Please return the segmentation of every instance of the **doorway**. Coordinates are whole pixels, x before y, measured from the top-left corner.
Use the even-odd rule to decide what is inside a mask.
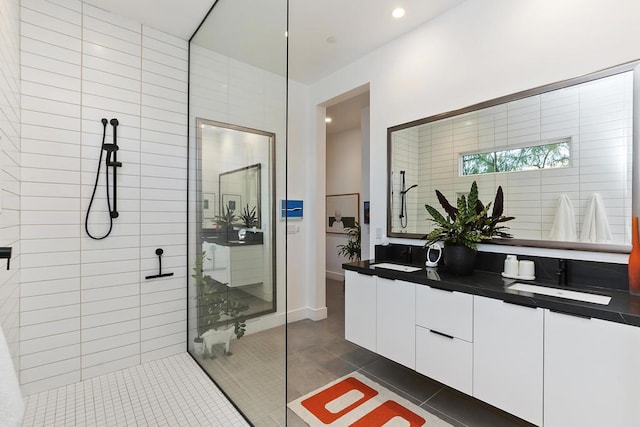
[[[360,227],[360,259],[369,259],[369,228],[367,210],[369,198],[369,90],[352,95],[333,104],[329,102],[326,108],[326,162],[325,166],[326,210],[325,220],[326,230],[325,234],[326,244],[326,279],[344,281],[343,263],[350,262],[349,255],[340,254],[340,247],[348,244],[350,230]]]

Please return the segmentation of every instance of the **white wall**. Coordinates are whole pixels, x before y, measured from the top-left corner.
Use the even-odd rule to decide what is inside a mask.
[[[327,173],[326,190],[327,195],[354,193],[361,193],[361,170],[362,144],[361,129],[359,127],[327,135],[327,165],[326,169]],[[337,246],[347,244],[347,235],[326,233],[326,261],[327,277],[336,280],[343,280],[344,274],[342,264],[349,261],[346,257],[339,255]],[[360,206],[363,201],[360,197]]]
[[[23,0],[21,9],[22,143],[21,229],[23,268],[21,272],[21,383],[25,395],[185,351],[186,308],[184,283],[186,275],[186,178],[187,42],[75,0]],[[114,220],[113,233],[104,240],[93,241],[84,234],[84,216],[92,190],[100,149],[103,117],[120,119],[118,160],[124,164],[118,171],[118,209],[121,216]],[[102,178],[90,220],[90,230],[99,235],[107,229],[104,182]],[[155,248],[163,247],[163,272],[174,272],[172,277],[146,281],[145,276],[157,273],[158,265]],[[111,142],[111,130],[109,126],[106,142]]]
[[[362,146],[361,165],[361,207],[363,210],[363,201],[370,201],[370,133],[369,106],[361,110],[361,142]],[[361,234],[361,259],[365,260],[370,258],[370,225],[364,223],[364,212],[360,212]]]
[[[371,139],[371,247],[377,243],[375,237],[376,229],[386,230],[386,129],[391,126],[463,107],[512,93],[588,73],[640,57],[640,46],[632,41],[640,39],[640,3],[634,0],[607,1],[547,0],[528,2],[505,0],[478,0],[466,2],[405,36],[399,38],[315,84],[310,89],[309,117],[313,120],[307,135],[314,160],[320,164],[309,172],[317,179],[309,186],[315,203],[311,207],[324,212],[323,144],[320,118],[316,106],[362,85],[370,83]],[[323,303],[317,296],[324,292],[324,254],[315,253],[310,263],[317,266],[308,274],[309,294],[315,296],[311,303]],[[559,251],[526,248],[517,250],[527,253],[626,262],[626,256],[572,251]],[[317,225],[316,238],[321,238],[323,231]],[[406,243],[421,244],[421,241],[397,240]]]
[[[287,197],[292,200],[303,200],[303,219],[288,219],[287,244],[287,261],[286,265],[287,283],[287,321],[290,322],[306,318],[312,318],[317,319],[326,317],[326,309],[316,309],[309,302],[307,275],[315,259],[307,255],[315,250],[315,228],[313,220],[312,202],[309,191],[309,185],[313,180],[310,174],[311,151],[305,141],[307,132],[309,128],[309,120],[305,110],[308,104],[308,87],[289,79],[288,86],[288,110],[289,118],[287,131],[288,135],[287,166],[288,170]],[[279,218],[279,222],[285,222]]]
[[[11,270],[6,271],[6,260],[0,260],[0,326],[5,336],[14,364],[14,369],[19,370],[19,286],[20,258],[19,225],[20,169],[20,73],[19,26],[20,4],[19,0],[0,1],[0,247],[13,247]]]

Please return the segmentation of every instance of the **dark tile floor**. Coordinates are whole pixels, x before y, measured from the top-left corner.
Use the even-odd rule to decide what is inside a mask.
[[[327,296],[328,318],[317,322],[305,320],[289,324],[287,330],[287,402],[291,401],[305,394],[355,370],[396,392],[403,397],[457,427],[477,427],[532,426],[530,424],[419,374],[411,370],[350,343],[344,339],[344,311],[343,282],[327,280]],[[294,427],[307,425],[291,411],[287,409],[287,426]]]

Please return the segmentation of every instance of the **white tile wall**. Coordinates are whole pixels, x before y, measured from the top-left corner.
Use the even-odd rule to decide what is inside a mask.
[[[24,393],[32,393],[182,352],[185,348],[186,306],[184,287],[186,272],[186,231],[184,211],[186,180],[187,42],[75,0],[26,0],[22,2],[22,29],[23,175],[21,209],[23,253],[26,265],[22,272],[21,321],[23,358],[27,361],[20,373]],[[118,118],[118,160],[124,164],[118,171],[118,212],[111,235],[103,240],[91,240],[84,232],[85,214],[93,188],[100,150],[103,118]],[[88,225],[93,235],[103,235],[109,227],[103,166]],[[156,247],[164,248],[163,272],[175,272],[173,277],[146,281],[145,276],[157,273]],[[108,125],[106,142],[112,142],[112,127]]]
[[[517,218],[507,224],[514,237],[526,239],[547,239],[555,216],[559,196],[566,193],[572,201],[576,214],[577,237],[579,237],[588,203],[595,192],[602,196],[612,234],[612,244],[630,244],[631,190],[631,164],[619,159],[630,159],[632,124],[632,76],[630,72],[490,108],[453,119],[444,120],[432,125],[423,125],[420,131],[420,157],[428,156],[420,165],[420,188],[441,190],[452,204],[459,193],[467,193],[473,180],[478,181],[480,199],[485,203],[493,200],[495,187],[502,185],[505,192],[505,214]],[[571,166],[567,168],[462,177],[458,175],[458,160],[460,153],[531,144],[561,138],[571,138]],[[420,193],[420,199],[441,210],[434,194],[429,190],[429,194]],[[422,146],[430,146],[428,154]],[[420,204],[416,212],[423,212]],[[397,152],[405,153],[402,146]]]
[[[16,0],[0,1],[0,211],[0,247],[13,247],[13,257],[11,261],[11,270],[6,271],[6,260],[0,260],[0,326],[5,336],[16,370],[20,369],[19,358],[20,349],[19,314],[19,273],[21,264],[19,235],[20,161],[20,77],[19,23],[20,2]]]

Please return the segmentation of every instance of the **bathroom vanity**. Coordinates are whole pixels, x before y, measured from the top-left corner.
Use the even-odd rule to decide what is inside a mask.
[[[203,274],[229,287],[235,287],[259,284],[264,281],[263,257],[263,244],[259,241],[245,241],[237,240],[235,241],[203,242],[203,247],[206,253],[205,260],[203,264]]]
[[[397,271],[375,267],[373,260],[345,264],[345,335],[346,339],[440,382],[539,426],[553,427],[580,426],[632,426],[640,423],[640,371],[637,367],[640,354],[640,298],[616,289],[588,288],[579,290],[611,296],[611,301],[606,305],[584,302],[514,290],[507,287],[515,281],[502,278],[499,273],[476,271],[470,276],[460,277],[441,272],[427,276],[424,268],[414,272]]]

